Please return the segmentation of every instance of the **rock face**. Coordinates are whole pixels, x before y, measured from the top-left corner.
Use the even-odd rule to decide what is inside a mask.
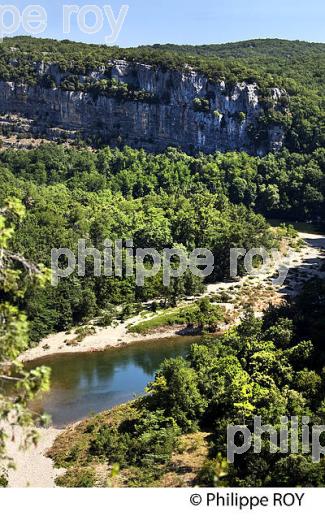
[[[184,71],[167,70],[149,65],[115,61],[104,68],[94,71],[90,75],[77,77],[81,83],[90,78],[95,81],[107,78],[126,83],[136,90],[152,94],[155,98],[155,102],[139,101],[104,95],[93,96],[90,92],[65,90],[59,86],[68,73],[61,73],[56,64],[48,65],[36,64],[39,77],[51,76],[56,88],[45,88],[42,84],[33,86],[15,84],[11,82],[0,82],[0,114],[19,115],[31,122],[29,131],[43,137],[54,138],[64,131],[68,137],[80,136],[113,145],[129,145],[135,147],[142,147],[150,151],[160,151],[169,146],[179,147],[188,153],[239,150],[254,154],[262,154],[282,148],[284,133],[279,126],[269,127],[268,137],[264,142],[257,145],[253,134],[261,108],[256,84],[239,83],[231,87],[223,82],[213,82],[203,75],[191,69]],[[276,88],[271,92],[276,106],[284,92]]]

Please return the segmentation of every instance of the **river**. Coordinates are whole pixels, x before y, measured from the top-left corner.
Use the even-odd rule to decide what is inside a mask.
[[[58,354],[28,363],[30,368],[43,364],[52,368],[51,391],[32,404],[37,411],[44,411],[51,415],[53,425],[60,428],[85,417],[92,413],[96,413],[130,400],[142,394],[148,382],[152,380],[162,361],[166,358],[185,355],[189,348],[198,338],[180,336],[164,339],[143,341],[131,344],[123,348],[111,348],[105,351],[91,352],[80,352],[72,354]],[[306,276],[315,276],[315,270],[319,271],[321,263],[323,262],[322,249],[325,249],[325,235],[314,234],[300,232],[300,237],[306,241],[308,247],[300,260],[294,259],[293,267],[298,268],[298,276],[302,276],[302,285],[306,280]],[[278,290],[288,295],[296,293],[299,280],[290,281],[288,276],[288,283]],[[208,286],[208,292],[214,292],[224,284]]]
[[[106,410],[116,405],[126,402],[144,393],[145,386],[153,379],[155,373],[164,359],[179,356],[185,356],[191,346],[198,338],[180,336],[152,341],[144,341],[132,344],[124,348],[112,348],[105,351],[57,355],[41,359],[41,363],[51,368],[51,390],[32,404],[33,409],[39,412],[43,411],[51,415],[53,426],[60,428],[94,413]],[[40,361],[35,361],[28,364],[29,369],[40,365]]]

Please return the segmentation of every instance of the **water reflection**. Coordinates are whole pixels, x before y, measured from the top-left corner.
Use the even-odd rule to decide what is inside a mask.
[[[90,414],[104,410],[132,399],[136,396],[142,394],[147,383],[153,378],[154,374],[163,360],[168,357],[184,356],[195,339],[187,337],[178,337],[156,341],[143,342],[124,348],[111,350],[104,352],[61,355],[42,360],[42,363],[52,368],[52,376],[51,391],[33,403],[33,407],[39,411],[45,411],[51,415],[53,424],[59,428],[71,422],[76,421]],[[33,362],[30,366],[36,366],[41,362]]]

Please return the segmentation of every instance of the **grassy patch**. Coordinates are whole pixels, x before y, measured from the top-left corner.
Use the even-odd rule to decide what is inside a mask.
[[[206,330],[210,332],[214,332],[220,322],[224,321],[225,317],[222,308],[216,305],[213,305],[208,297],[205,297],[192,304],[184,305],[176,309],[169,310],[159,314],[150,319],[141,322],[130,327],[128,331],[145,334],[153,330],[168,326],[177,325],[185,325],[191,328],[200,331]]]
[[[80,327],[75,330],[75,334],[76,334],[75,338],[66,341],[67,346],[73,346],[77,345],[87,337],[96,333],[96,329],[92,326],[83,326],[85,327]]]
[[[166,311],[157,315],[152,318],[131,326],[129,328],[129,332],[142,334],[146,334],[155,329],[167,326],[178,325],[186,325],[186,320],[184,316],[181,316],[181,311],[185,309],[183,308],[174,309]],[[190,305],[185,308],[191,309],[195,306]]]
[[[90,467],[80,467],[76,468],[72,468],[68,469],[66,473],[56,479],[56,483],[59,487],[78,488],[89,488],[96,487],[97,481],[96,472],[94,468]]]

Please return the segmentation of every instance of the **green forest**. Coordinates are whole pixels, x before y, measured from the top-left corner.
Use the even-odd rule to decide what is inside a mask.
[[[149,155],[142,151],[105,149],[95,153],[85,150],[66,149],[62,146],[48,145],[30,151],[5,151],[0,155],[1,164],[0,205],[13,197],[22,201],[26,208],[26,217],[17,227],[12,247],[35,262],[50,267],[51,248],[66,247],[76,252],[78,240],[82,237],[102,251],[105,239],[133,239],[134,247],[153,247],[160,251],[167,247],[182,246],[189,252],[197,247],[208,247],[216,257],[215,269],[210,279],[222,279],[229,274],[229,260],[230,248],[236,245],[248,248],[261,246],[272,247],[275,239],[265,219],[243,203],[235,204],[225,192],[207,188],[203,182],[194,183],[195,176],[191,172],[192,158],[173,150],[161,156]],[[53,331],[69,329],[73,325],[86,321],[120,303],[126,306],[125,316],[132,311],[132,305],[154,298],[162,298],[171,306],[182,296],[203,292],[202,280],[194,277],[189,272],[168,287],[164,287],[161,273],[147,280],[144,287],[136,286],[135,277],[94,277],[91,273],[94,263],[89,259],[88,276],[82,278],[75,275],[61,281],[57,288],[50,286],[40,289],[31,288],[26,293],[23,304],[31,322],[31,340],[36,341]],[[207,159],[203,158],[202,170]]]
[[[229,254],[231,246],[249,248],[264,246],[269,249],[277,244],[265,218],[319,222],[324,218],[325,174],[325,149],[320,149],[311,154],[291,154],[285,151],[280,154],[257,158],[241,153],[216,154],[212,156],[191,157],[173,148],[157,155],[126,148],[122,150],[106,148],[96,151],[66,147],[52,144],[28,151],[4,150],[0,155],[0,206],[13,197],[22,201],[26,208],[26,217],[18,226],[12,247],[35,262],[50,267],[51,248],[66,247],[76,253],[78,238],[86,238],[89,245],[103,249],[104,240],[133,239],[134,247],[154,247],[160,250],[181,245],[188,251],[201,247],[209,248],[215,256],[215,268],[207,283],[229,277]],[[164,288],[161,274],[147,280],[144,288],[135,286],[135,277],[97,278],[91,275],[81,278],[75,275],[61,281],[58,287],[30,288],[25,297],[23,304],[31,323],[31,340],[35,342],[51,332],[68,329],[77,324],[85,322],[122,302],[126,306],[125,317],[134,310],[137,303],[160,297],[169,305],[175,305],[180,297],[203,292],[202,280],[188,273],[180,280]],[[89,274],[94,264],[89,258]]]

